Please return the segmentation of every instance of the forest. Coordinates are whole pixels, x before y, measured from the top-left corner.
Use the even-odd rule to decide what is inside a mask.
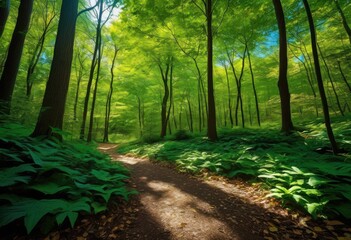
[[[351,0],[255,0],[138,0],[0,0],[0,233],[7,239],[309,239],[351,239]],[[194,231],[196,223],[182,218],[179,213],[206,211],[195,217],[204,226],[212,221],[204,219],[207,214],[221,223],[207,227],[225,229],[219,233]],[[200,209],[177,205],[182,197],[189,199],[199,198],[210,206]],[[240,214],[235,212],[235,206],[222,209],[223,199],[234,198],[244,210]],[[209,199],[203,195],[206,191],[219,193]],[[164,218],[163,211],[175,216],[170,219]],[[206,212],[214,208],[221,217]],[[153,224],[145,225],[145,219],[152,219]],[[173,207],[163,203],[174,200]],[[253,223],[258,225],[254,230],[249,227]],[[174,192],[172,199],[167,192]],[[237,216],[240,220],[230,221]]]

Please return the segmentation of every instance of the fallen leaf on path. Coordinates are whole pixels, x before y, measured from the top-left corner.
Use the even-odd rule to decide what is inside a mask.
[[[188,223],[181,223],[180,226],[180,228],[184,228],[187,224]]]
[[[339,225],[343,225],[345,224],[341,222],[336,220],[325,220],[324,222],[328,225],[334,226]]]

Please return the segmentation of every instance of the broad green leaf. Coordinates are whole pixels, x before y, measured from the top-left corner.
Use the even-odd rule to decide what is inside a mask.
[[[52,182],[48,182],[44,183],[40,183],[33,185],[29,186],[29,188],[34,189],[41,192],[45,194],[55,194],[62,191],[66,190],[70,190],[72,188],[69,186],[63,186],[56,184],[58,183]]]
[[[4,187],[13,185],[19,182],[26,183],[30,182],[31,176],[25,175],[19,175],[26,172],[31,172],[36,174],[37,170],[32,164],[22,164],[18,166],[10,168],[6,168],[2,170],[0,170],[0,187]]]

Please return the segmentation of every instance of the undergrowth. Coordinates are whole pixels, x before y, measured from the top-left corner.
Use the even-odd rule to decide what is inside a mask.
[[[35,229],[45,234],[58,225],[65,223],[73,226],[80,214],[94,214],[107,210],[107,204],[113,199],[121,198],[127,200],[132,191],[127,189],[124,181],[129,178],[129,173],[124,167],[116,163],[111,163],[109,157],[96,150],[96,146],[91,146],[78,142],[61,142],[54,139],[30,138],[28,129],[16,124],[7,124],[0,127],[0,227],[6,227],[10,224],[24,225],[28,234]]]
[[[351,159],[349,154],[334,156],[328,149],[328,141],[322,123],[312,122],[304,126],[305,131],[286,136],[275,130],[261,129],[246,129],[222,130],[218,142],[211,142],[202,137],[178,141],[166,141],[149,144],[136,142],[127,144],[118,149],[120,153],[131,153],[148,157],[152,159],[172,162],[176,164],[181,171],[196,173],[206,170],[229,178],[240,177],[250,178],[254,181],[262,181],[270,190],[268,197],[274,197],[279,199],[288,207],[302,208],[314,217],[323,217],[338,216],[344,218],[351,219]],[[351,124],[346,122],[338,122],[334,127],[337,139],[342,149],[351,150]]]

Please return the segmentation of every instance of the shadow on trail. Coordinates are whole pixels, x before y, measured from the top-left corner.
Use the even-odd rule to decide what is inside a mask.
[[[229,239],[335,239],[336,233],[322,221],[311,221],[303,216],[296,217],[290,216],[283,208],[271,206],[268,201],[262,201],[262,195],[255,193],[256,188],[238,186],[232,183],[225,183],[216,180],[206,181],[184,174],[180,173],[173,169],[149,162],[148,160],[119,155],[115,151],[116,145],[112,148],[107,145],[105,152],[110,154],[114,160],[124,163],[131,171],[133,182],[139,192],[140,210],[139,217],[132,227],[127,230],[125,239],[202,239],[206,240]]]
[[[221,189],[187,175],[179,173],[172,169],[151,163],[146,160],[119,156],[117,160],[122,162],[131,170],[134,183],[140,194],[140,201],[144,208],[139,217],[139,222],[128,231],[139,237],[126,239],[202,239],[210,240],[221,239],[265,239],[266,235],[273,239],[311,239],[315,233],[300,235],[304,228],[289,217],[280,215],[253,203],[248,199],[243,198],[233,193],[226,192]]]

